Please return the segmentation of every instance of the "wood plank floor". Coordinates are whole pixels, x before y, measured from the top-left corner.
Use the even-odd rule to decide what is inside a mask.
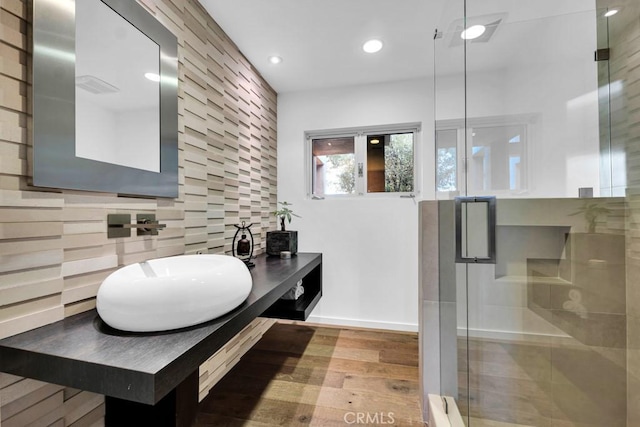
[[[423,426],[419,401],[418,346],[417,334],[364,329],[337,328],[296,322],[284,323],[278,322],[263,337],[213,389],[200,405],[195,426],[199,427],[222,426],[367,426]]]

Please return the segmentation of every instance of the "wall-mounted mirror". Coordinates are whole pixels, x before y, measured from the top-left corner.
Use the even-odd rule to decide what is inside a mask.
[[[178,197],[177,100],[177,38],[135,1],[125,0],[34,0],[33,20],[34,24],[33,97],[33,184],[37,186],[111,192],[134,195]]]

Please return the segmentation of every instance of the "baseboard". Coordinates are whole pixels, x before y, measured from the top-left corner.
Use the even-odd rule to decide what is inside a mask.
[[[343,318],[339,318],[320,316],[314,316],[313,314],[308,317],[307,321],[312,323],[343,326],[388,330],[408,332],[418,332],[418,324],[413,324],[375,321]]]

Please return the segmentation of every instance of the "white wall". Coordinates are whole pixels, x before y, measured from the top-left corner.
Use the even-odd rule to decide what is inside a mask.
[[[431,81],[426,79],[325,90],[278,94],[278,200],[293,203],[293,210],[303,218],[295,218],[290,227],[299,231],[299,250],[323,252],[324,296],[309,320],[318,322],[416,331],[418,319],[418,213],[417,203],[410,199],[395,197],[374,198],[356,197],[317,201],[308,199],[305,184],[304,131],[413,122],[422,122],[422,134],[418,149],[423,168],[422,193],[433,199],[433,113]]]
[[[76,156],[94,160],[99,160],[111,163],[117,163],[118,153],[115,147],[112,143],[116,138],[116,119],[114,113],[90,101],[92,95],[86,94],[81,89],[77,89],[77,94],[79,99],[85,99],[83,108],[77,108],[76,115]]]
[[[111,143],[115,145],[119,154],[117,163],[127,166],[155,172],[160,172],[160,137],[159,114],[158,110],[153,108],[146,108],[144,109],[128,110],[120,112],[116,115],[116,139]]]
[[[147,109],[128,110],[117,112],[111,109],[103,107],[88,95],[83,94],[79,88],[78,93],[84,100],[82,108],[76,108],[76,156],[155,172],[160,172],[160,132],[158,114],[157,110]]]

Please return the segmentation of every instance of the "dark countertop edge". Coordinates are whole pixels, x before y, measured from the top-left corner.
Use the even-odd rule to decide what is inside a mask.
[[[15,375],[93,392],[140,403],[152,405],[157,403],[245,327],[262,314],[301,279],[322,263],[322,253],[301,253],[300,256],[312,256],[301,268],[294,270],[282,281],[257,300],[232,312],[220,326],[196,344],[187,349],[156,373],[152,373],[90,362],[78,359],[74,359],[18,348],[2,343],[7,340],[15,340],[20,334],[0,341],[0,371]],[[256,260],[256,267],[251,269],[252,274],[260,272],[254,281],[266,272],[266,264],[290,261],[273,257],[259,256]],[[84,312],[59,321],[59,322],[83,316],[93,322],[98,315],[94,309],[92,315]],[[257,268],[264,263],[263,272]]]
[[[154,390],[154,375],[143,372],[97,364],[90,362],[11,348],[3,348],[0,354],[0,370],[14,375],[97,393],[104,394],[109,391],[108,382],[126,380],[130,383],[139,385],[129,392],[129,400],[144,403],[150,403],[146,397],[152,394]],[[7,364],[5,360],[20,360],[19,364]],[[61,378],[71,378],[66,381],[61,381]]]

